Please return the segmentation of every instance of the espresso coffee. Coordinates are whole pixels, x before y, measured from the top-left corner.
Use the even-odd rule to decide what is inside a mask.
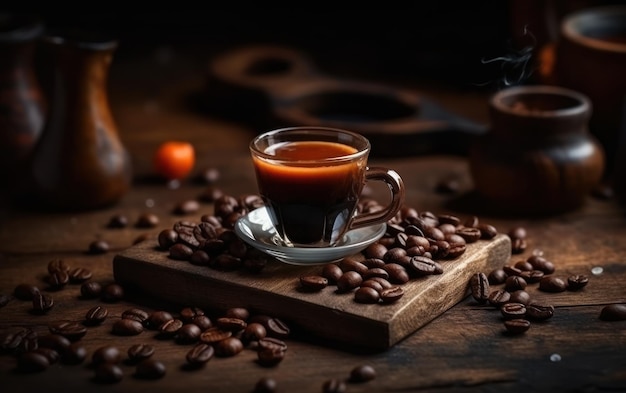
[[[269,146],[263,153],[276,158],[276,161],[255,157],[253,160],[260,192],[269,208],[270,217],[279,234],[284,235],[292,242],[302,245],[333,241],[336,236],[337,228],[343,229],[351,219],[363,187],[363,175],[366,168],[366,157],[356,161],[339,158],[358,153],[354,147],[335,142],[319,141],[297,141],[281,143]],[[290,160],[290,165],[282,164],[280,160]]]

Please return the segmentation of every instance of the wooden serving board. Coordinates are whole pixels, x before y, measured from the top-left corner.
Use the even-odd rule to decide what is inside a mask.
[[[278,317],[290,326],[331,341],[375,349],[387,349],[455,305],[469,294],[468,285],[470,276],[477,272],[486,272],[504,265],[511,256],[511,244],[508,236],[499,233],[493,240],[482,240],[469,244],[465,253],[457,259],[441,262],[445,271],[441,274],[414,279],[403,285],[405,295],[393,304],[363,304],[355,302],[353,292],[338,294],[334,286],[330,285],[321,291],[312,293],[299,291],[299,277],[308,274],[320,274],[322,266],[295,266],[273,260],[259,273],[253,273],[242,270],[233,272],[220,271],[204,266],[196,266],[188,262],[170,259],[167,252],[158,250],[156,241],[144,241],[116,255],[113,261],[114,278],[118,283],[140,291],[151,297],[186,306],[195,306],[206,309],[223,310],[232,307],[245,307],[253,312]]]

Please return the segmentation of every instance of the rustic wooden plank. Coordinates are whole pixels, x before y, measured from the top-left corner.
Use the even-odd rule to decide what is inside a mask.
[[[344,343],[380,349],[388,348],[437,317],[464,298],[467,294],[467,284],[471,275],[478,271],[487,271],[503,264],[510,258],[510,239],[505,235],[499,235],[491,240],[484,240],[468,245],[467,251],[457,259],[443,262],[444,274],[415,279],[402,286],[406,294],[398,301],[392,304],[360,304],[355,302],[353,293],[338,294],[332,285],[317,293],[298,292],[299,276],[307,274],[320,274],[320,266],[292,266],[272,260],[261,273],[226,272],[170,259],[167,252],[158,250],[156,241],[145,241],[116,255],[113,260],[114,279],[126,287],[138,290],[153,297],[172,302],[205,308],[222,309],[240,306],[246,307],[258,313],[266,313],[283,319],[295,327],[318,336]]]

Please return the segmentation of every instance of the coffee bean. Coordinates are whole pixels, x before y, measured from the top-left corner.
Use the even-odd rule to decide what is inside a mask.
[[[116,335],[125,336],[132,336],[137,335],[143,332],[144,328],[142,324],[136,320],[130,319],[120,319],[113,324],[111,332]]]
[[[430,258],[422,256],[415,256],[410,259],[409,264],[411,271],[419,276],[432,275],[438,275],[443,273],[443,267],[437,262]],[[487,282],[485,276],[485,283]]]
[[[520,274],[524,273],[526,271],[530,271],[534,270],[534,268],[532,264],[526,260],[522,260],[515,263],[514,266],[522,271]]]
[[[264,325],[267,331],[268,336],[276,338],[285,338],[289,336],[290,332],[290,328],[285,322],[278,318],[269,318]]]
[[[180,312],[180,318],[183,322],[188,323],[192,322],[195,317],[198,316],[205,315],[204,311],[201,309],[197,307],[184,307]]]
[[[270,377],[261,377],[256,383],[252,392],[253,393],[273,393],[277,391],[277,384],[276,380]]]
[[[496,268],[489,273],[488,278],[488,282],[493,285],[503,284],[506,280],[508,276],[506,272],[501,268]]]
[[[539,282],[539,290],[547,292],[553,292],[553,293],[566,291],[567,287],[567,282],[561,278],[556,276],[549,275],[542,278]]]
[[[505,289],[510,292],[526,289],[527,283],[521,276],[511,276],[506,279],[505,284]]]
[[[38,292],[33,295],[32,302],[32,308],[35,313],[43,314],[47,312],[54,307],[54,301],[52,296]]]
[[[606,321],[619,321],[626,320],[626,304],[611,304],[603,307],[600,314],[600,319]]]
[[[215,351],[213,346],[209,344],[205,343],[198,343],[191,349],[187,352],[186,356],[186,360],[189,365],[195,367],[202,365],[206,363],[213,358]]]
[[[241,307],[233,307],[228,309],[227,309],[224,315],[224,317],[230,318],[234,318],[246,321],[250,318],[250,312],[247,308]]]
[[[492,305],[498,307],[498,308],[507,303],[510,301],[510,293],[503,289],[497,289],[495,290],[490,292],[488,298],[488,302]]]
[[[219,169],[214,167],[208,167],[199,172],[196,176],[194,180],[200,184],[204,184],[211,185],[216,183],[219,179],[221,175]]]
[[[511,240],[511,253],[514,254],[522,254],[527,248],[527,243],[526,239],[519,238],[515,238]]]
[[[227,331],[220,328],[216,326],[214,326],[202,332],[200,336],[200,341],[209,344],[213,344],[232,336],[232,331]]]
[[[519,227],[514,227],[509,230],[507,234],[512,239],[526,239],[527,237],[527,232],[525,228],[521,227],[517,226]]]
[[[510,298],[510,302],[519,303],[526,305],[530,302],[530,295],[527,291],[523,290],[520,290],[522,289],[511,292]]]
[[[257,352],[257,360],[258,364],[264,367],[273,367],[279,364],[284,358],[287,352],[283,349],[278,347],[272,347],[268,348],[260,348]]]
[[[166,373],[166,368],[163,362],[151,358],[140,361],[136,367],[135,377],[143,379],[153,379],[151,380],[162,378]]]
[[[174,318],[170,312],[160,310],[152,312],[145,323],[148,328],[154,330],[158,330],[161,325],[167,321],[174,319]]]
[[[344,258],[339,264],[339,266],[343,272],[354,271],[362,275],[368,270],[367,266],[361,262],[351,258]],[[400,250],[405,253],[404,249],[393,249],[389,251],[390,254],[394,250]]]
[[[87,349],[81,344],[77,342],[69,346],[63,354],[61,359],[64,364],[75,365],[80,364],[84,362],[88,355]]]
[[[50,365],[48,358],[42,354],[34,351],[31,351],[20,354],[18,358],[18,370],[25,372],[40,372],[46,370]]]
[[[367,247],[363,252],[364,255],[368,258],[372,258],[383,259],[383,257],[386,253],[388,251],[387,247],[386,247],[378,242],[375,242]]]
[[[361,287],[368,287],[373,289],[380,293],[381,292],[383,291],[383,287],[382,286],[378,281],[370,279],[366,279],[361,285]]]
[[[0,339],[0,349],[4,352],[15,354],[31,351],[37,349],[39,342],[37,332],[29,328],[17,328],[4,332]]]
[[[198,201],[193,199],[180,202],[174,206],[172,213],[178,215],[188,215],[196,212],[200,209],[200,205]]]
[[[380,293],[380,298],[383,304],[387,304],[395,302],[402,298],[404,294],[404,290],[398,286],[383,289]]]
[[[573,275],[568,277],[567,282],[567,289],[574,291],[579,290],[585,287],[588,283],[589,279],[587,276],[583,275]]]
[[[108,303],[114,303],[120,301],[124,298],[124,289],[120,284],[112,283],[105,286],[102,291],[101,296],[101,300]]]
[[[158,225],[160,221],[157,215],[152,213],[142,213],[138,218],[135,224],[136,228],[154,228]]]
[[[326,277],[324,278],[328,279],[329,283],[336,283],[339,279],[343,273],[343,272],[339,266],[335,264],[326,264],[322,269],[321,276]]]
[[[122,360],[122,356],[120,350],[116,346],[106,345],[97,348],[92,354],[92,365],[97,366],[103,364],[114,364],[118,363]]]
[[[522,272],[522,270],[512,265],[504,265],[502,268],[507,275],[507,279],[511,276],[519,276]]]
[[[146,322],[149,317],[149,316],[148,312],[138,308],[132,308],[124,311],[121,316],[122,319],[131,319],[136,321],[142,324],[146,323]]]
[[[55,364],[59,362],[61,358],[61,355],[55,350],[51,348],[41,347],[37,348],[32,351],[40,354],[44,356],[48,359],[49,364]]]
[[[359,383],[362,382],[367,382],[371,380],[375,379],[377,374],[375,369],[370,365],[361,365],[352,369],[350,373],[350,381]]]
[[[74,322],[61,322],[49,326],[49,331],[54,334],[58,334],[63,336],[67,338],[71,341],[76,341],[82,338],[87,333],[87,329],[82,325],[78,323]]]
[[[108,315],[108,311],[105,307],[99,306],[95,306],[88,310],[86,314],[84,323],[90,326],[97,325],[101,323],[105,320]]]
[[[299,279],[301,287],[305,290],[312,291],[319,291],[327,287],[329,282],[328,279],[322,276],[314,275],[308,275],[304,276],[301,276]]]
[[[158,329],[159,331],[159,335],[163,337],[174,337],[178,331],[183,325],[182,320],[175,318],[168,320],[161,324]]]
[[[470,279],[470,288],[472,297],[479,303],[484,303],[488,301],[490,292],[490,285],[487,277],[483,272],[479,272],[473,274]]]
[[[455,233],[465,239],[466,243],[474,243],[478,241],[481,237],[482,235],[481,230],[475,227],[462,227],[457,229]]]
[[[182,243],[176,243],[169,248],[169,257],[172,259],[186,261],[190,259],[194,251],[192,248]]]
[[[225,357],[231,357],[236,355],[240,353],[244,348],[242,341],[238,338],[234,337],[229,337],[214,344],[214,347],[216,356]]]
[[[14,288],[13,294],[16,298],[22,300],[32,300],[35,294],[40,292],[39,288],[35,286],[30,284],[23,283],[18,285]]]
[[[123,378],[124,374],[122,369],[116,364],[108,363],[104,363],[98,365],[95,369],[95,373],[94,380],[99,383],[103,383],[110,384],[120,382]]]
[[[128,359],[132,364],[137,363],[152,356],[155,351],[155,347],[151,345],[147,344],[135,344],[130,346],[127,351]]]
[[[492,225],[488,224],[484,224],[482,223],[477,226],[477,227],[480,231],[481,235],[481,239],[485,239],[489,240],[494,238],[498,233],[498,231],[496,227]]]
[[[64,288],[68,284],[70,279],[67,271],[57,270],[47,276],[47,282],[51,290],[58,290]]]
[[[56,272],[61,271],[67,273],[70,271],[70,266],[62,259],[54,259],[48,262],[47,269],[49,274],[52,274]]]
[[[536,303],[531,303],[526,306],[526,316],[533,320],[541,321],[546,320],[552,317],[554,313],[554,307],[550,305],[544,305]]]
[[[526,312],[526,308],[524,304],[518,303],[509,302],[501,306],[500,310],[502,315],[506,319],[510,319],[523,318]]]
[[[210,256],[206,251],[199,249],[194,251],[193,252],[189,258],[189,262],[194,265],[199,266],[209,266],[211,261],[211,257]]]
[[[384,268],[389,275],[388,281],[394,284],[401,285],[407,283],[410,279],[409,273],[405,267],[399,264],[395,263],[389,263],[384,266]]]
[[[247,325],[242,334],[242,341],[245,343],[249,343],[253,341],[257,341],[266,337],[267,335],[267,331],[264,326],[260,323],[253,322]]]
[[[531,284],[538,283],[545,275],[545,273],[539,270],[533,269],[534,270],[522,271],[519,275],[519,277],[522,277],[526,282]]]
[[[231,331],[236,332],[242,331],[247,325],[246,321],[239,318],[225,317],[221,317],[216,320],[216,325],[223,330]]]
[[[211,320],[208,316],[204,315],[199,315],[195,317],[194,317],[192,321],[190,322],[196,325],[203,331],[213,326],[213,324]]]
[[[91,242],[88,247],[88,252],[91,254],[103,254],[109,251],[110,247],[109,243],[107,241],[103,240],[97,240]]]
[[[107,227],[110,228],[124,228],[128,226],[129,221],[127,217],[128,216],[126,216],[122,214],[116,214],[112,216],[111,216],[108,222]]]
[[[371,287],[361,286],[355,291],[354,295],[354,299],[357,303],[370,304],[375,304],[379,302],[381,296],[379,292]]]
[[[57,334],[51,334],[53,333],[39,337],[38,342],[39,347],[50,348],[56,351],[61,355],[72,345],[71,341],[67,338],[61,335]]]
[[[88,269],[80,267],[76,267],[78,268],[74,268],[69,271],[69,281],[72,283],[82,283],[88,280],[92,277],[92,272]]]
[[[261,350],[270,348],[274,348],[279,349],[283,351],[286,351],[288,347],[285,341],[272,337],[267,337],[260,339],[258,342],[258,350]]]
[[[347,388],[345,383],[341,380],[334,378],[325,381],[322,386],[322,392],[325,393],[342,393],[346,392]]]
[[[525,332],[529,329],[531,324],[528,320],[517,318],[513,319],[508,319],[504,321],[504,325],[507,331],[512,334],[520,334]]]
[[[555,267],[553,263],[542,256],[538,255],[532,255],[527,258],[527,262],[531,263],[534,268],[543,272],[548,275],[554,273]]]
[[[175,341],[180,344],[189,344],[194,343],[198,341],[202,331],[197,325],[191,323],[187,323],[182,326],[176,333],[175,337]]]
[[[347,271],[340,276],[336,283],[338,292],[348,292],[360,286],[363,280],[362,276],[358,272],[354,271]]]
[[[90,281],[82,284],[80,290],[82,298],[91,299],[100,297],[102,292],[102,287],[99,283],[94,281]]]

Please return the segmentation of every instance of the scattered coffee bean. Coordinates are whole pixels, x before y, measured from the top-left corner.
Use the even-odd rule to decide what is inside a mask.
[[[101,300],[108,303],[114,303],[120,301],[124,298],[124,289],[120,284],[112,283],[105,286],[102,291],[101,296]]]
[[[48,275],[46,279],[49,286],[49,289],[54,290],[58,290],[64,288],[68,284],[70,279],[67,271],[57,270],[52,273]]]
[[[172,213],[178,215],[186,215],[190,214],[195,213],[200,210],[200,205],[197,200],[189,199],[191,200],[186,200],[179,203],[174,206]]]
[[[61,358],[61,355],[55,350],[51,348],[41,347],[38,348],[33,350],[33,352],[39,353],[47,358],[50,365],[55,364],[59,362]]]
[[[122,214],[116,214],[112,216],[111,216],[107,225],[108,228],[124,228],[128,226],[129,221],[127,217],[128,216],[126,216]]]
[[[197,343],[193,348],[188,351],[186,355],[186,359],[187,363],[191,366],[196,367],[200,366],[206,363],[213,358],[215,351],[213,346],[209,344],[205,343]]]
[[[132,319],[142,324],[146,322],[149,317],[149,316],[148,312],[138,308],[132,308],[124,311],[121,316],[122,319]]]
[[[534,270],[530,270],[522,271],[519,275],[519,277],[522,277],[527,283],[531,284],[538,283],[545,275],[545,273],[539,270],[532,269]]]
[[[470,288],[472,297],[479,303],[484,303],[488,301],[490,292],[490,285],[487,277],[483,272],[479,272],[473,274],[470,279]]]
[[[50,348],[56,351],[60,354],[65,353],[67,349],[72,345],[71,341],[67,338],[61,335],[51,333],[46,335],[39,337],[38,342],[39,347]]]
[[[245,343],[249,343],[253,341],[257,341],[266,337],[267,335],[267,331],[264,326],[260,323],[253,322],[247,325],[242,334],[241,340]]]
[[[492,305],[498,307],[498,308],[507,303],[510,301],[510,293],[503,289],[497,289],[495,290],[490,292],[488,299],[488,302]]]
[[[32,308],[35,313],[43,314],[47,312],[53,308],[54,304],[54,299],[49,295],[38,292],[33,295],[32,302]]]
[[[589,279],[587,276],[583,275],[573,275],[568,277],[567,282],[567,289],[573,291],[579,290],[585,287],[588,283]]]
[[[527,248],[527,240],[525,239],[519,238],[515,238],[511,240],[511,250],[512,254],[522,254]]]
[[[40,292],[39,288],[34,285],[23,283],[16,286],[13,293],[16,298],[20,300],[32,300],[35,294]]]
[[[510,302],[519,303],[526,305],[530,302],[530,294],[526,291],[522,289],[518,290],[516,290],[510,293]]]
[[[350,381],[359,383],[362,382],[367,382],[371,380],[375,379],[377,374],[375,369],[370,365],[361,365],[352,369],[350,373]]]
[[[273,393],[277,391],[277,384],[276,380],[270,377],[261,377],[256,383],[252,392],[253,393]]]
[[[143,360],[137,364],[136,368],[135,377],[143,379],[158,379],[163,377],[166,373],[166,367],[162,362],[152,358],[147,359]]]
[[[173,315],[166,311],[159,310],[152,312],[145,323],[149,329],[158,330],[160,326],[167,321],[174,319]]]
[[[95,366],[103,364],[117,364],[122,360],[122,356],[120,350],[116,346],[106,345],[97,348],[92,354],[92,364]]]
[[[309,275],[305,276],[300,276],[300,283],[301,287],[305,290],[312,291],[319,291],[327,287],[329,282],[328,279],[322,276],[314,275]]]
[[[388,304],[393,303],[397,301],[404,296],[404,290],[398,286],[388,288],[384,288],[380,293],[380,298],[383,304]]]
[[[235,333],[243,330],[248,325],[243,319],[231,317],[221,317],[216,320],[216,325],[223,330],[230,331]]]
[[[626,304],[611,304],[603,307],[600,314],[600,319],[606,321],[619,321],[626,320]]]
[[[355,291],[354,295],[354,299],[357,303],[370,304],[375,304],[379,302],[381,297],[380,293],[376,290],[370,287],[362,286]]]
[[[549,275],[542,278],[539,282],[539,290],[547,292],[553,292],[553,293],[566,291],[567,287],[567,282],[561,278],[556,276]]]
[[[70,266],[62,259],[54,259],[50,261],[49,262],[47,266],[48,272],[50,274],[60,271],[67,273],[70,271]]]
[[[139,322],[133,319],[120,319],[115,322],[112,326],[111,332],[116,335],[125,336],[132,336],[137,335],[143,332],[144,328],[141,322]]]
[[[54,334],[58,334],[63,336],[67,338],[71,341],[76,341],[82,338],[88,332],[85,326],[75,322],[60,322],[49,326],[50,333]]]
[[[105,307],[99,306],[95,306],[88,310],[85,316],[84,324],[91,326],[101,324],[105,320],[108,315],[108,311]]]
[[[1,352],[5,352],[13,354],[17,354],[35,350],[39,345],[39,341],[37,333],[33,330],[29,328],[16,328],[6,331],[0,338],[0,348]]]
[[[190,259],[194,252],[192,248],[182,243],[176,243],[169,248],[169,257],[176,260],[186,261]]]
[[[46,370],[50,365],[48,358],[42,354],[34,351],[31,351],[20,354],[18,358],[18,370],[25,372],[40,372]]]
[[[159,226],[158,225],[160,221],[157,215],[152,213],[142,213],[138,218],[135,224],[135,227],[140,228],[155,228],[153,227]]]
[[[146,359],[152,356],[155,351],[155,347],[151,345],[147,344],[134,344],[128,348],[127,353],[129,362],[134,364]]]
[[[505,289],[510,292],[521,290],[525,289],[527,286],[527,282],[520,276],[511,276],[506,279],[505,284]]]
[[[7,305],[13,298],[13,296],[5,294],[0,294],[0,308],[1,308]]]
[[[530,327],[531,323],[527,320],[519,318],[513,319],[508,319],[504,321],[504,325],[507,331],[512,334],[520,334],[526,332]]]
[[[175,318],[168,320],[161,324],[158,329],[160,336],[165,337],[174,337],[178,331],[183,325],[182,320]]]
[[[88,252],[91,254],[103,254],[109,251],[110,247],[109,243],[107,241],[103,240],[95,240],[90,243],[88,247]]]
[[[544,305],[536,303],[531,303],[526,306],[526,317],[527,317],[533,320],[541,321],[546,320],[550,318],[554,315],[554,307],[551,305]]]
[[[347,388],[347,386],[344,381],[334,378],[325,381],[322,386],[322,392],[325,393],[342,393],[346,392]]]
[[[102,293],[102,287],[100,283],[94,281],[90,281],[82,284],[80,290],[82,297],[86,299],[91,299],[100,297]]]
[[[277,365],[282,362],[286,354],[285,350],[279,347],[260,347],[257,352],[257,360],[258,364],[264,367],[273,367]]]
[[[80,283],[82,283],[88,280],[92,277],[92,272],[88,269],[80,267],[76,267],[78,268],[74,268],[69,271],[69,280],[70,282],[75,284]]]
[[[195,317],[194,317],[192,321],[190,322],[196,325],[203,331],[213,326],[213,324],[211,320],[208,316],[204,315],[199,315]]]
[[[234,337],[228,337],[214,344],[214,347],[216,356],[225,357],[231,357],[236,355],[240,353],[244,348],[242,341],[238,338]]]
[[[493,285],[503,284],[506,280],[508,276],[506,272],[501,268],[498,268],[491,271],[488,276],[488,282]]]
[[[119,382],[123,379],[124,373],[121,367],[116,364],[110,363],[103,363],[96,366],[94,380],[99,383],[111,384]]]
[[[63,354],[61,359],[64,364],[75,365],[83,363],[88,356],[88,352],[85,346],[77,342],[72,344],[67,348]]]
[[[189,344],[194,343],[198,341],[202,331],[198,326],[192,323],[187,323],[182,326],[176,333],[175,337],[175,341],[180,344]]]
[[[500,310],[502,315],[506,319],[512,319],[523,318],[526,313],[526,308],[524,304],[518,303],[509,302],[501,306]]]

